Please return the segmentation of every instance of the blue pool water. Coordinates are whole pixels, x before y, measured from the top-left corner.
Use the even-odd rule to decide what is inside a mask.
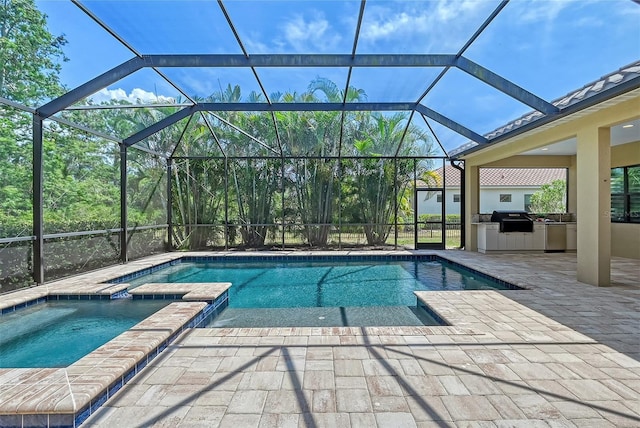
[[[495,282],[476,276],[461,268],[436,261],[333,261],[329,262],[297,261],[278,262],[266,261],[222,261],[206,263],[181,263],[142,277],[129,281],[131,288],[148,282],[231,282],[233,286],[229,290],[229,306],[213,324],[217,326],[252,327],[259,326],[414,325],[434,325],[438,323],[427,314],[416,308],[416,297],[413,292],[420,290],[445,290],[500,289],[504,288]]]
[[[129,299],[103,301],[58,301],[39,304],[0,316],[0,368],[66,367],[167,305],[171,301],[133,301]]]
[[[233,284],[229,292],[229,307],[242,308],[329,307],[352,306],[386,306],[415,304],[414,290],[428,290],[503,289],[500,285],[487,279],[478,277],[453,265],[446,265],[436,261],[350,262],[257,262],[243,261],[239,262],[183,263],[152,274],[130,281],[131,288],[148,282],[169,282],[180,283],[203,282],[229,282]]]

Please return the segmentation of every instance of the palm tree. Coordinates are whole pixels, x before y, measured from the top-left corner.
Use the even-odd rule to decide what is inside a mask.
[[[286,177],[297,204],[297,210],[300,220],[304,226],[303,232],[306,242],[312,246],[323,246],[327,244],[329,234],[334,217],[334,210],[340,185],[338,178],[340,165],[338,161],[340,141],[341,112],[288,112],[278,114],[278,122],[281,126],[281,135],[285,152],[292,155],[308,156],[310,158],[296,159],[288,169]],[[285,102],[301,101],[308,102],[342,102],[345,97],[344,91],[340,90],[335,83],[326,78],[318,77],[310,83],[305,93],[301,94],[291,93],[280,97]],[[358,101],[365,96],[363,91],[349,88],[346,97],[348,101]]]
[[[218,140],[229,160],[228,166],[229,186],[229,211],[234,218],[231,222],[239,228],[244,246],[259,247],[264,245],[266,236],[274,221],[274,202],[279,184],[281,172],[281,159],[268,159],[277,155],[274,130],[271,117],[265,114],[246,112],[219,112],[221,120],[213,120]],[[240,87],[228,85],[225,90],[211,96],[213,100],[219,102],[239,102],[242,98]],[[249,96],[248,102],[260,102],[262,95],[252,92]]]
[[[369,245],[381,245],[385,243],[391,230],[391,223],[395,212],[405,198],[407,187],[411,180],[413,169],[412,163],[400,160],[385,159],[381,156],[392,156],[398,153],[406,156],[417,154],[419,142],[426,142],[426,148],[430,147],[429,136],[415,126],[407,125],[407,115],[403,113],[388,115],[377,113],[370,113],[365,129],[361,128],[359,134],[360,138],[353,141],[353,153],[365,157],[354,162],[350,172],[353,197],[353,201],[364,225],[364,231]]]
[[[235,196],[235,205],[234,209],[237,214],[239,228],[244,245],[251,247],[263,247],[268,232],[274,225],[274,205],[280,180],[280,167],[281,161],[277,159],[250,159],[236,159],[230,162],[229,168],[230,180],[230,193]]]
[[[223,159],[192,159],[186,158],[175,161],[172,170],[173,209],[175,222],[174,235],[176,246],[180,248],[199,249],[208,247],[212,241],[221,239],[221,231],[204,225],[221,224],[224,217],[224,184],[225,164]],[[201,117],[192,120],[185,132],[179,148],[181,154],[186,156],[210,153],[217,151],[217,145]]]

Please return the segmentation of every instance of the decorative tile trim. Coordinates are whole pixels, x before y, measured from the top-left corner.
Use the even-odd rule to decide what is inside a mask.
[[[53,301],[57,300],[60,301],[75,301],[82,300],[80,301],[106,300],[110,300],[113,298],[111,295],[89,294],[50,294],[46,299]]]
[[[189,262],[213,262],[228,261],[235,262],[258,261],[275,261],[279,262],[296,261],[306,262],[321,261],[436,261],[459,268],[482,278],[490,280],[509,290],[527,290],[525,288],[453,261],[438,255],[428,254],[420,255],[404,254],[392,255],[283,255],[248,256],[238,255],[203,256],[187,256],[166,262],[147,268],[110,280],[109,283],[122,283],[141,276],[156,272],[167,267]],[[37,304],[44,303],[50,300],[106,300],[127,297],[127,291],[123,290],[112,295],[86,294],[53,294],[17,304],[0,310],[2,315]],[[133,299],[148,299],[181,300],[184,294],[151,294],[147,295],[136,295]]]
[[[109,300],[122,298],[126,298],[128,295],[127,289],[117,292],[111,295],[97,294],[82,294],[78,293],[72,294],[50,294],[44,297],[41,297],[23,302],[15,305],[4,308],[0,311],[0,315],[12,313],[18,310],[51,301],[78,301]],[[176,298],[181,299],[181,296]]]
[[[117,299],[130,298],[130,296],[127,289],[125,289],[121,291],[115,293],[110,296],[111,299]]]
[[[8,307],[2,309],[1,311],[1,315],[5,315],[6,314],[11,313],[17,310],[26,308],[35,305],[39,304],[44,303],[47,301],[47,297],[41,297],[39,298],[38,298],[27,301]]]
[[[203,311],[192,320],[187,327],[192,328],[202,328],[206,327],[229,305],[228,296],[228,291],[226,291],[222,294],[212,302],[209,303],[203,310]]]
[[[193,263],[229,261],[234,262],[269,261],[276,262],[299,261],[303,262],[324,261],[411,261],[415,260],[422,261],[433,261],[438,259],[438,256],[430,254],[421,255],[400,254],[396,255],[390,255],[266,255],[262,256],[240,255],[193,256],[186,256],[148,268],[146,268],[106,281],[106,283],[122,283],[157,271],[167,267],[183,263]]]
[[[522,290],[527,289],[495,277],[464,265],[434,254],[373,254],[371,255],[254,255],[226,255],[204,256],[186,256],[110,280],[109,283],[119,283],[128,281],[159,270],[166,267],[184,263],[223,262],[221,261],[234,262],[254,262],[258,261],[277,262],[289,262],[293,261],[306,262],[356,261],[436,261],[457,267],[473,274],[479,277],[493,281],[507,289],[512,290]]]
[[[228,305],[228,294],[226,291],[213,303],[207,305],[193,317],[186,322],[165,340],[151,351],[130,369],[121,376],[115,381],[111,385],[76,414],[74,422],[76,428],[80,425],[111,397],[130,381],[156,357],[163,351],[179,336],[187,329],[206,326],[212,316],[215,317],[223,309]]]
[[[0,426],[8,428],[23,428],[23,415],[0,415]]]
[[[148,274],[153,273],[159,270],[181,263],[182,258],[178,258],[173,260],[165,262],[149,267],[106,281],[106,283],[115,284],[126,282],[131,280]]]
[[[133,300],[181,300],[185,293],[181,294],[131,294]]]
[[[305,262],[324,261],[411,261],[415,260],[424,261],[434,261],[438,256],[430,254],[419,255],[401,254],[341,255],[317,255],[311,254],[309,255],[258,255],[254,256],[248,255],[228,255],[206,256],[186,256],[179,259],[182,262],[207,262],[230,261],[234,262],[257,261],[276,261],[280,262],[297,261]]]

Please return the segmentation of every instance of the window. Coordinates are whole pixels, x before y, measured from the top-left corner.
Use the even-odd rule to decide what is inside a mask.
[[[442,201],[442,194],[438,194],[436,197],[436,199],[437,203],[441,203]]]
[[[615,168],[611,169],[611,221],[614,222],[640,223],[640,165]]]
[[[460,194],[454,194],[453,197],[453,202],[455,203],[459,203],[460,201]]]
[[[528,212],[531,212],[531,200],[532,194],[524,194],[524,210]]]
[[[499,199],[501,203],[510,203],[512,200],[512,195],[510,194],[500,194]]]

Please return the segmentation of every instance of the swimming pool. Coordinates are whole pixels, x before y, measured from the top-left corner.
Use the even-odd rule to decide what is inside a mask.
[[[175,283],[214,282],[229,282],[233,284],[229,291],[229,307],[210,325],[231,327],[358,326],[437,325],[443,325],[442,320],[416,307],[414,291],[433,290],[505,289],[507,286],[456,265],[431,258],[409,258],[402,260],[379,258],[333,258],[329,260],[305,257],[301,260],[277,258],[270,260],[261,257],[260,259],[225,258],[218,260],[199,259],[192,258],[138,278],[128,280],[131,288],[150,282]]]
[[[84,301],[54,301],[31,306],[0,317],[0,356],[0,368],[10,368],[65,367],[73,363],[168,304],[169,300],[135,301],[128,299]]]

